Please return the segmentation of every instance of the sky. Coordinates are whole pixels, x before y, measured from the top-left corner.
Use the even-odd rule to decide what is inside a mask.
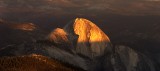
[[[72,14],[75,15],[83,15],[87,14],[94,15],[113,14],[128,15],[160,15],[160,0],[0,0],[0,16],[2,15],[6,15],[4,14],[9,12],[16,13],[31,12],[46,13],[53,13],[56,15]]]

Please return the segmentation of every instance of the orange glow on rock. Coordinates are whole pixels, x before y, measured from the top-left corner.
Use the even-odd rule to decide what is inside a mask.
[[[96,42],[105,41],[109,41],[110,43],[110,38],[109,40],[108,36],[103,36],[106,35],[105,33],[98,28],[95,24],[90,21],[86,19],[81,18],[77,18],[75,21],[74,26],[74,30],[77,35],[79,35],[78,41],[80,42],[84,42],[88,40],[91,42]],[[90,39],[87,39],[88,38]]]
[[[69,41],[67,37],[67,33],[62,29],[60,28],[56,28],[53,32],[52,31],[48,37],[49,40],[55,43],[61,43],[68,42]]]
[[[103,54],[103,53],[105,49],[108,45],[109,42],[110,44],[110,39],[108,37],[100,28],[90,21],[86,19],[81,18],[77,18],[75,21],[74,25],[73,26],[75,34],[79,35],[78,39],[77,48],[78,52],[82,53],[87,54],[88,50],[91,49],[91,54],[92,52],[94,56],[95,53],[95,56],[102,54]],[[86,45],[88,44],[91,46]]]

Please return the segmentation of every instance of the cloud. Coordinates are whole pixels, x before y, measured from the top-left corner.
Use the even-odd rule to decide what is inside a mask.
[[[48,12],[48,10],[50,11],[62,13],[70,13],[74,14],[78,13],[85,14],[91,13],[95,14],[108,13],[120,14],[127,15],[160,15],[160,0],[0,0],[0,9],[4,8],[9,11],[11,11],[15,9],[20,12],[20,11],[24,11],[21,9],[33,11],[44,11]]]

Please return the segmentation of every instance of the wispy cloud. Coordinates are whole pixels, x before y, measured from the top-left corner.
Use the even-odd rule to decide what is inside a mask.
[[[160,0],[0,0],[0,8],[5,8],[6,10],[11,8],[15,8],[18,12],[18,8],[20,12],[23,9],[27,9],[31,11],[33,10],[38,11],[45,11],[47,12],[49,10],[55,12],[60,12],[60,11],[64,13],[71,13],[76,14],[77,12],[80,13],[84,13],[82,14],[89,13],[93,13],[97,14],[97,12],[101,13],[113,13],[120,14],[137,15],[160,15]]]

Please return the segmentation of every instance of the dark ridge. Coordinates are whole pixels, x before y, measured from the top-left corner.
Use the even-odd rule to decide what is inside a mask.
[[[37,40],[36,43],[45,45],[50,46],[55,45],[53,46],[57,46],[55,43],[47,40]]]
[[[77,54],[77,55],[85,59],[91,60],[91,58],[82,54],[78,53]]]
[[[54,61],[55,60],[62,63],[63,64],[67,67],[75,69],[75,71],[88,71],[81,68],[71,64],[69,64],[61,60],[57,59],[54,58]],[[53,58],[52,58],[52,59],[53,59]]]
[[[56,71],[64,71],[62,70],[69,71],[75,71],[73,70],[79,71],[70,67],[66,67],[66,65],[59,62],[53,59],[48,58],[40,55],[35,55],[33,56],[24,56],[8,57],[1,57],[0,60],[0,70],[2,71],[7,70],[11,71],[12,70],[20,70],[29,71],[27,70],[32,71],[38,71],[36,70],[41,71],[53,71],[51,70]],[[57,66],[52,66],[55,65]]]
[[[70,46],[66,44],[67,45],[63,44],[59,44],[52,42],[48,40],[37,40],[36,43],[39,44],[45,45],[48,46],[54,46],[66,51],[72,54],[73,54],[75,53],[71,50],[73,49],[69,49],[73,46]]]

